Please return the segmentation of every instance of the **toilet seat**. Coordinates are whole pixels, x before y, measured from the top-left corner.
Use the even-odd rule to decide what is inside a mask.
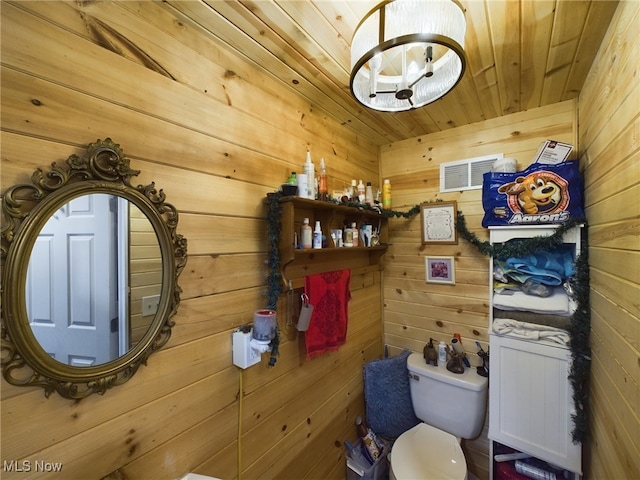
[[[447,480],[465,480],[467,473],[466,461],[461,447],[457,438],[450,434],[425,423],[421,423],[402,434],[394,443],[391,452],[391,466],[393,478],[400,480],[430,479]]]

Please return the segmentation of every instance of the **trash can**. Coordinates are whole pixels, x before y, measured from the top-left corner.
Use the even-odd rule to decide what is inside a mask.
[[[388,456],[390,449],[390,444],[386,440],[379,439],[383,446],[381,454],[372,465],[362,465],[362,459],[353,458],[351,453],[347,452],[345,455],[346,458],[347,480],[388,480],[389,466]],[[363,447],[362,440],[358,439],[354,446],[354,450],[361,452]]]

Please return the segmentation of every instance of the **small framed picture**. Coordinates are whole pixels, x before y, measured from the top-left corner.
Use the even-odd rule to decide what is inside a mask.
[[[426,280],[427,283],[435,283],[455,285],[455,276],[454,257],[444,256],[425,256]]]
[[[443,202],[427,203],[421,204],[422,244],[458,244],[456,227],[457,213],[457,205],[455,201]]]

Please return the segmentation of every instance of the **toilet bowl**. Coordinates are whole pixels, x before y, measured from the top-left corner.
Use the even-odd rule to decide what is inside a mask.
[[[390,480],[464,480],[468,478],[466,461],[460,443],[461,438],[476,438],[480,433],[485,417],[488,379],[477,374],[476,370],[467,368],[463,374],[455,374],[447,370],[445,365],[436,366],[427,365],[422,355],[413,353],[407,358],[407,367],[409,371],[411,398],[415,414],[422,422],[399,436],[392,446],[390,458]]]
[[[466,460],[459,442],[457,438],[448,433],[424,423],[420,423],[400,436],[394,444],[391,455],[390,480],[418,479],[461,480],[466,479],[467,469]]]

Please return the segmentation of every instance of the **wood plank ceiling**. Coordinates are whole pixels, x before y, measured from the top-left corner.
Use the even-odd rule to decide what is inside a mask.
[[[379,0],[244,0],[234,1],[200,0],[196,1],[166,0],[163,5],[180,20],[196,24],[201,32],[232,49],[307,99],[312,107],[326,112],[376,144],[383,144],[473,123],[570,99],[578,96],[617,5],[617,1],[585,0],[461,0],[467,21],[465,44],[467,67],[463,78],[454,90],[440,100],[419,109],[397,113],[377,112],[362,106],[349,94],[350,42],[357,24]]]

